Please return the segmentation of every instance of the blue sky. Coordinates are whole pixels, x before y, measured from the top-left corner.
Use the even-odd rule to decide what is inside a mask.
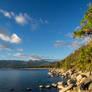
[[[84,41],[80,42],[79,40],[74,40],[72,39],[72,35],[73,31],[79,28],[80,28],[80,22],[83,17],[83,16],[88,8],[87,4],[91,1],[89,0],[6,0],[0,0],[0,59],[11,59],[20,60],[39,59],[63,59],[71,53],[77,48],[83,44],[80,43],[84,43]]]

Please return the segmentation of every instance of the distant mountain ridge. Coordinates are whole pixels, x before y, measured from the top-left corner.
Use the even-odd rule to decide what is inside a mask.
[[[0,60],[0,68],[12,68],[25,67],[23,68],[28,67],[45,67],[50,65],[51,64],[55,63],[56,62],[51,62],[43,60],[31,60],[27,61],[17,60]]]

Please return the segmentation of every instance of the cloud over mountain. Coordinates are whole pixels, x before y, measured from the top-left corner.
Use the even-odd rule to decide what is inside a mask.
[[[33,60],[41,60],[42,58],[40,56],[36,55],[30,55],[29,57]]]

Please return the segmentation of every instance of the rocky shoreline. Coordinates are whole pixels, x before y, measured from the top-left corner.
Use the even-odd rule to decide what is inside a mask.
[[[57,85],[57,87],[59,90],[59,92],[92,92],[92,73],[90,72],[88,72],[76,71],[72,69],[66,70],[68,71],[61,69],[57,69],[53,68],[52,70],[51,68],[49,73],[48,71],[48,75],[50,75],[52,77],[61,77],[62,79],[62,81],[56,83],[55,85]]]

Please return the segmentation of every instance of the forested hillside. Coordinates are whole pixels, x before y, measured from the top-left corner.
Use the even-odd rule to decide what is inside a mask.
[[[65,59],[60,62],[58,62],[58,63],[54,65],[54,67],[67,69],[72,68],[79,70],[86,71],[92,71],[92,4],[90,3],[89,2],[90,6],[86,12],[81,22],[79,28],[80,26],[79,30],[74,31],[73,39],[79,38],[77,39],[83,39],[87,37],[91,38],[90,39],[85,45],[76,50],[71,54],[65,58]]]

